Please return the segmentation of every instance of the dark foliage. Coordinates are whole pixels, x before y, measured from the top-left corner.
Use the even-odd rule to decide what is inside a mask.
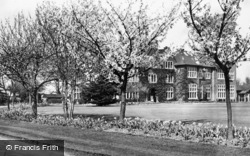
[[[103,76],[99,76],[96,80],[97,81],[91,81],[90,84],[84,86],[83,89],[82,96],[85,103],[93,103],[99,105],[97,106],[101,106],[111,104],[116,102],[115,96],[117,95],[117,84],[112,82],[111,82]]]

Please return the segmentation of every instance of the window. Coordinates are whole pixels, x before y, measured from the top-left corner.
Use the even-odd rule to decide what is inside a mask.
[[[139,93],[137,92],[127,92],[126,95],[126,99],[139,99]]]
[[[166,61],[165,64],[165,69],[173,69],[173,62],[171,61]]]
[[[153,73],[149,73],[148,78],[149,83],[157,83],[157,75]]]
[[[139,75],[135,74],[137,75],[132,76],[134,77],[129,78],[129,82],[139,82]]]
[[[226,84],[222,84],[218,85],[218,98],[221,99],[225,99],[226,98],[225,85]],[[234,85],[230,85],[230,99],[234,99],[235,97],[235,86]]]
[[[197,69],[194,67],[188,67],[188,78],[197,78]]]
[[[222,70],[220,69],[219,68],[217,75],[219,80],[220,79],[224,79],[224,74]]]
[[[75,99],[80,99],[80,91],[79,87],[76,87],[74,97],[75,95]]]
[[[234,95],[235,91],[235,86],[234,85],[230,85],[230,98],[234,99],[235,97],[235,93]]]
[[[211,72],[207,71],[205,74],[205,79],[211,79]]]
[[[211,87],[210,86],[206,86],[206,89],[207,99],[211,99]]]
[[[170,74],[169,73],[166,77],[166,83],[173,83],[174,81],[174,76]]]
[[[189,99],[197,99],[197,84],[189,84]]]
[[[172,99],[173,99],[173,94],[174,96],[173,91],[173,87],[169,87],[171,88],[167,88],[167,90],[166,94],[167,100]]]
[[[234,80],[234,72],[230,72],[229,74],[230,80]]]
[[[217,87],[218,99],[225,99],[226,96],[225,91],[225,84],[219,84]]]

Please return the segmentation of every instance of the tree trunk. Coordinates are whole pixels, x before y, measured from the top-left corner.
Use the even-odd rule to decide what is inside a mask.
[[[16,95],[17,94],[13,93],[12,100],[12,105],[14,108],[14,102]]]
[[[32,105],[33,116],[36,118],[37,118],[37,97],[36,99],[37,95],[37,90],[39,89],[34,89],[33,93],[33,97],[34,101]]]
[[[227,114],[228,129],[227,134],[227,138],[228,140],[232,140],[233,138],[233,132],[232,117],[232,110],[230,98],[230,87],[229,72],[224,72],[225,80],[226,98]]]
[[[29,105],[32,105],[32,101],[31,94],[29,91]]]
[[[67,98],[68,92],[68,82],[66,81],[65,80],[63,86],[64,90],[64,94],[63,105],[64,116],[66,120],[67,119],[69,115],[68,112],[68,104],[67,100],[68,96]]]
[[[120,88],[121,101],[120,112],[120,116],[119,120],[123,121],[124,117],[125,119],[126,105],[126,93],[127,81],[128,73],[124,75],[124,79]]]
[[[8,97],[7,101],[7,105],[9,111],[10,109],[10,101]]]
[[[61,94],[60,89],[60,84],[59,79],[55,81],[56,85],[56,92],[57,94]]]
[[[74,118],[73,117],[74,108],[75,100],[74,96],[75,90],[75,84],[74,83],[72,87],[71,88],[70,104],[70,119]]]
[[[73,98],[70,102],[70,111],[69,118],[72,119],[73,118],[74,106],[75,102],[74,104],[74,100]]]
[[[124,90],[125,89],[121,89],[121,99],[120,114],[120,118],[118,119],[123,120],[125,118],[126,104],[126,89]]]

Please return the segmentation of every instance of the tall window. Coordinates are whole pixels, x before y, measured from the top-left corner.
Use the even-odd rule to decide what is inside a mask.
[[[75,93],[74,96],[75,94],[75,99],[80,99],[80,91],[79,87],[76,87],[75,92]]]
[[[167,91],[166,94],[167,100],[172,99],[173,99],[174,94],[173,93],[173,87],[169,87],[168,89],[167,87]]]
[[[197,99],[197,84],[189,84],[189,99]]]
[[[166,61],[165,64],[165,69],[173,69],[173,62],[171,61]]]
[[[157,75],[153,73],[149,73],[148,75],[148,79],[149,83],[157,83]]]
[[[218,84],[217,88],[218,98],[219,99],[225,99],[226,96],[225,91],[225,84]]]
[[[234,85],[230,85],[230,98],[234,99],[235,97],[235,93],[234,95],[235,91],[235,86]]]
[[[218,79],[224,79],[224,74],[222,70],[220,68],[217,73]]]
[[[207,99],[211,99],[211,86],[206,86],[206,89]]]
[[[197,69],[194,67],[188,67],[188,78],[197,78]]]
[[[166,77],[166,83],[173,83],[174,81],[174,76],[170,74],[169,73]]]
[[[139,82],[139,75],[135,74],[137,75],[132,76],[134,77],[129,78],[129,82]]]

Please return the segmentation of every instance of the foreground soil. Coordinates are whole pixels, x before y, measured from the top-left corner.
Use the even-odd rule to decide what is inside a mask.
[[[60,127],[56,126],[40,125],[32,123],[17,121],[12,121],[0,119],[0,134],[14,137],[22,139],[38,140],[39,139],[50,139],[54,140],[59,139],[64,140],[65,148],[69,151],[75,155],[143,155],[182,156],[186,156],[190,155],[195,156],[205,156],[209,155],[214,156],[231,155],[244,156],[242,155],[250,156],[250,149],[245,149],[232,147],[220,146],[206,144],[186,142],[160,138],[139,136],[128,135],[119,133],[115,133],[91,130],[83,129],[77,129],[70,127]]]

